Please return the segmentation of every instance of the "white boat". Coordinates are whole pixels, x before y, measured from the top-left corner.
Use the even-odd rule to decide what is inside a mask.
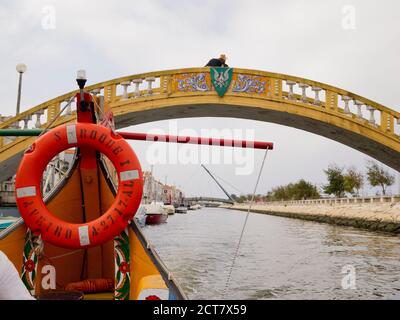
[[[171,215],[175,214],[175,210],[176,211],[174,206],[172,205],[163,205],[164,210],[170,215]]]
[[[168,215],[167,211],[164,209],[164,205],[159,203],[150,203],[152,204],[148,204],[144,205],[146,220],[145,219],[146,224],[160,224],[166,222]]]
[[[195,204],[195,205],[190,206],[189,210],[197,210],[201,209],[201,206],[199,204]]]
[[[176,208],[176,211],[177,213],[186,214],[188,210],[187,207],[183,206],[179,206],[181,207]]]

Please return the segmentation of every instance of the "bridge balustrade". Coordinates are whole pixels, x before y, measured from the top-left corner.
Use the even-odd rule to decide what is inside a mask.
[[[294,104],[298,104],[312,108],[321,108],[330,113],[337,113],[350,118],[356,122],[365,126],[370,126],[379,131],[393,135],[400,141],[399,135],[395,134],[395,125],[400,124],[400,113],[385,107],[377,103],[347,91],[314,81],[286,75],[252,70],[238,69],[234,68],[233,79],[226,95],[249,96],[276,101],[284,101]],[[87,90],[97,97],[103,96],[105,104],[111,104],[123,100],[146,100],[162,95],[217,95],[212,86],[208,68],[191,68],[134,75],[96,84],[87,87]],[[0,129],[11,128],[42,128],[55,117],[67,102],[75,95],[77,91],[73,91],[32,108],[0,124]],[[76,117],[75,102],[62,113],[60,121],[55,122],[54,126],[61,122],[71,121]],[[0,148],[15,141],[0,136]]]
[[[396,196],[388,196],[366,197],[342,198],[325,198],[321,199],[299,200],[278,201],[274,201],[259,203],[257,204],[274,205],[284,206],[291,205],[300,205],[304,206],[311,205],[336,205],[359,204],[371,204],[392,203],[396,203],[400,202],[400,195]]]

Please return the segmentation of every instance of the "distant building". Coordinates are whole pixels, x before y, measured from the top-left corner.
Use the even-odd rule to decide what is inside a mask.
[[[150,203],[154,201],[159,202],[168,203],[175,204],[173,203],[180,204],[183,198],[183,194],[181,190],[179,190],[176,186],[168,185],[164,184],[157,180],[155,178],[150,171],[146,171],[143,173],[144,181],[143,197],[142,202],[145,203]]]
[[[1,206],[6,205],[4,206],[10,205],[14,205],[16,204],[15,195],[15,176],[7,180],[0,183],[0,204]]]
[[[150,203],[154,201],[159,202],[163,201],[162,198],[163,189],[161,183],[155,179],[151,172],[147,171],[143,172],[144,183],[143,194],[143,202],[146,203]]]
[[[182,191],[175,186],[171,185],[167,185],[165,183],[162,187],[162,201],[165,203],[172,204],[174,203],[181,204],[183,200],[183,195]]]

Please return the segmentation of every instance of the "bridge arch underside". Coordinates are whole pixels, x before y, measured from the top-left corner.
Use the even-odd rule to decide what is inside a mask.
[[[351,117],[341,114],[330,112],[320,107],[303,107],[299,105],[238,97],[225,97],[221,99],[213,96],[205,97],[198,96],[189,98],[185,97],[174,98],[167,97],[159,99],[150,99],[146,101],[122,100],[110,105],[114,115],[117,129],[134,125],[162,120],[199,117],[220,117],[246,119],[274,123],[299,129],[325,137],[341,143],[372,157],[394,169],[400,172],[400,144],[397,137],[387,134],[355,117]],[[3,158],[0,164],[0,181],[10,178],[16,171],[24,151],[34,141],[34,137],[26,137],[19,142],[11,146],[7,153],[9,156]],[[75,121],[75,117],[60,120],[59,124]]]
[[[245,119],[268,122],[296,128],[328,138],[348,146],[376,159],[377,160],[400,172],[400,153],[392,148],[367,136],[376,136],[384,141],[388,139],[386,136],[379,137],[379,132],[370,133],[371,129],[359,125],[355,125],[353,120],[349,119],[339,119],[342,127],[335,125],[330,122],[322,121],[314,118],[306,117],[301,114],[290,113],[282,111],[243,105],[219,104],[207,103],[209,104],[196,104],[172,105],[165,107],[137,110],[133,107],[132,112],[128,113],[118,114],[118,108],[114,109],[116,127],[119,128],[156,121],[182,118],[205,117],[220,117]],[[394,144],[397,142],[390,142]]]

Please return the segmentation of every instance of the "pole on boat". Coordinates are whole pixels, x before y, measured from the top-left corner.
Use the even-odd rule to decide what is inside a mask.
[[[266,149],[273,150],[274,144],[270,142],[253,141],[243,140],[236,140],[217,138],[196,137],[167,135],[126,132],[116,132],[127,140],[131,140],[155,142],[177,143],[182,144],[188,144],[203,145],[216,146],[240,148]],[[44,131],[41,129],[0,129],[0,136],[38,136]]]
[[[41,129],[0,129],[0,136],[7,136],[11,137],[22,136],[38,136],[44,131]]]
[[[252,141],[240,140],[236,140],[217,138],[196,137],[184,136],[165,135],[157,134],[138,133],[124,132],[116,132],[124,138],[128,140],[133,140],[146,141],[176,143],[187,144],[208,145],[213,146],[236,147],[243,148],[266,149],[273,150],[273,143],[269,142]]]

